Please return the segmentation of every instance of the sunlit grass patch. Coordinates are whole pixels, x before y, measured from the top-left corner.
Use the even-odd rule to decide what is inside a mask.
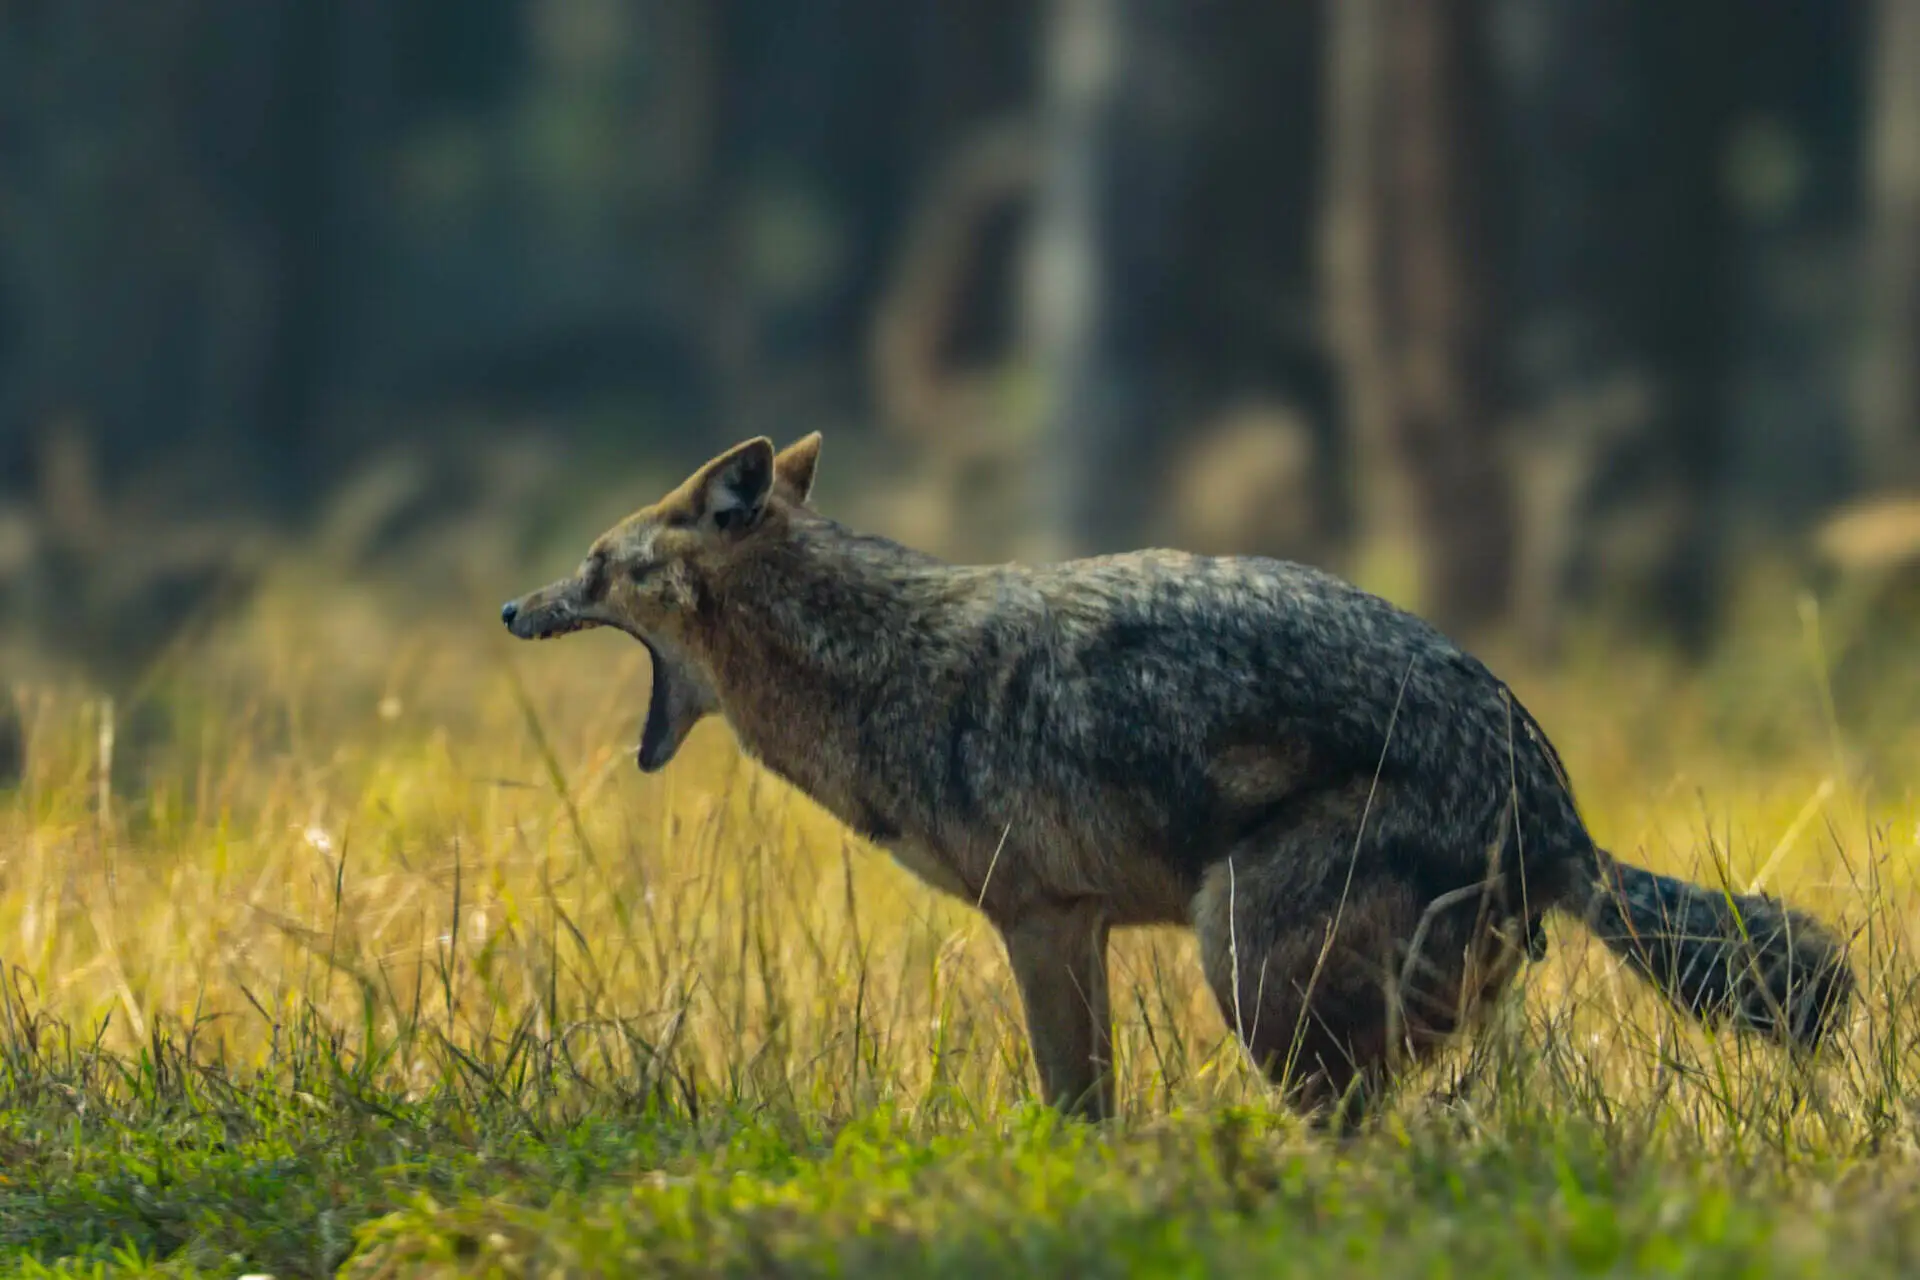
[[[630,758],[648,681],[643,651],[607,634],[539,650],[509,649],[482,618],[418,617],[366,590],[335,598],[304,579],[174,664],[133,702],[111,705],[79,686],[21,690],[30,748],[24,785],[0,798],[0,1245],[27,1266],[138,1257],[179,1272],[320,1274],[349,1260],[360,1273],[682,1271],[1340,1274],[1661,1270],[1713,1274],[1817,1274],[1832,1264],[1893,1273],[1912,1246],[1913,1093],[1920,1071],[1914,944],[1920,735],[1902,723],[1848,720],[1792,596],[1776,599],[1704,673],[1644,653],[1573,654],[1564,672],[1514,681],[1561,748],[1596,835],[1626,858],[1741,890],[1760,884],[1852,933],[1865,998],[1841,1045],[1819,1064],[1683,1025],[1570,922],[1489,1034],[1407,1082],[1380,1132],[1337,1146],[1277,1113],[1212,1006],[1185,935],[1165,929],[1121,937],[1112,962],[1123,1120],[1098,1132],[1033,1111],[1018,1000],[993,931],[963,905],[934,895],[734,751],[722,726],[703,726],[671,770],[643,778]]]

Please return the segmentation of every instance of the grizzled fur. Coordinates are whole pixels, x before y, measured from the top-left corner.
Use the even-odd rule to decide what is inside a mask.
[[[505,621],[523,639],[610,624],[650,647],[656,675],[639,764],[662,768],[698,719],[722,714],[746,750],[931,884],[976,904],[1001,931],[1022,996],[1040,1078],[1049,1098],[1097,1115],[1113,1110],[1105,948],[1113,926],[1189,923],[1222,1012],[1258,1060],[1308,1105],[1361,1106],[1402,1060],[1429,1052],[1468,1024],[1542,945],[1541,917],[1555,909],[1575,914],[1684,1010],[1814,1047],[1829,1029],[1853,988],[1840,943],[1821,926],[1762,897],[1733,897],[1625,865],[1593,845],[1546,735],[1499,679],[1423,621],[1326,573],[1291,563],[1152,551],[1045,566],[962,567],[838,525],[807,505],[820,444],[816,434],[778,455],[764,438],[738,447],[596,541],[579,573],[505,607]]]

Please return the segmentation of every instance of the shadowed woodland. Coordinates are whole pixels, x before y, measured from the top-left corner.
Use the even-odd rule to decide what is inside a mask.
[[[1422,607],[1464,635],[1509,625],[1549,653],[1570,619],[1602,614],[1695,649],[1712,640],[1726,587],[1752,557],[1809,555],[1809,533],[1846,501],[1897,490],[1914,472],[1920,299],[1920,21],[1904,1],[1394,0],[1272,4],[1245,0],[855,0],[823,6],[689,0],[170,0],[141,6],[17,0],[0,8],[0,599],[16,641],[83,661],[96,680],[130,680],[179,626],[287,542],[422,568],[426,532],[486,512],[505,548],[541,549],[545,514],[586,474],[666,474],[747,433],[831,432],[828,500],[844,513],[957,555],[1066,554],[1162,541],[1346,565],[1380,539],[1411,549]],[[1897,555],[1903,522],[1884,512],[1844,545]]]

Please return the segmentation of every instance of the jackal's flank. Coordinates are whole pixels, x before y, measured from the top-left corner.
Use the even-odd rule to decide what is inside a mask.
[[[577,573],[505,606],[503,620],[522,639],[614,626],[649,647],[654,686],[637,757],[643,771],[664,768],[699,719],[722,714],[746,750],[931,884],[975,903],[1001,932],[1020,991],[1041,1084],[1049,1100],[1095,1115],[1113,1111],[1105,945],[1113,926],[1190,923],[1221,1010],[1256,1059],[1305,1106],[1357,1115],[1399,1064],[1430,1053],[1473,1019],[1542,945],[1546,911],[1574,914],[1683,1010],[1812,1049],[1830,1032],[1854,990],[1842,943],[1820,924],[1769,899],[1700,887],[1619,862],[1591,841],[1547,736],[1499,679],[1423,621],[1329,574],[1293,563],[1151,551],[1045,566],[959,566],[835,523],[808,505],[821,442],[816,434],[779,453],[764,437],[738,446],[596,540]]]

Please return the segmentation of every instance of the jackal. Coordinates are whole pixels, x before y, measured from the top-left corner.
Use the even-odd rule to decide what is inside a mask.
[[[596,540],[576,573],[502,607],[513,635],[538,640],[601,625],[625,631],[652,653],[652,692],[637,753],[642,771],[663,769],[701,718],[722,714],[743,748],[930,884],[977,905],[1003,936],[1048,1102],[1094,1117],[1114,1112],[1106,947],[1115,926],[1190,924],[1223,1017],[1292,1102],[1322,1118],[1363,1116],[1395,1072],[1467,1029],[1528,958],[1544,955],[1543,915],[1573,914],[1684,1012],[1812,1050],[1831,1032],[1855,988],[1842,941],[1818,923],[1765,897],[1729,894],[1629,866],[1596,846],[1582,822],[1553,746],[1503,682],[1424,621],[1327,573],[1285,561],[1149,551],[1049,565],[961,566],[837,524],[809,504],[821,443],[817,433],[780,452],[764,437],[738,445]]]

